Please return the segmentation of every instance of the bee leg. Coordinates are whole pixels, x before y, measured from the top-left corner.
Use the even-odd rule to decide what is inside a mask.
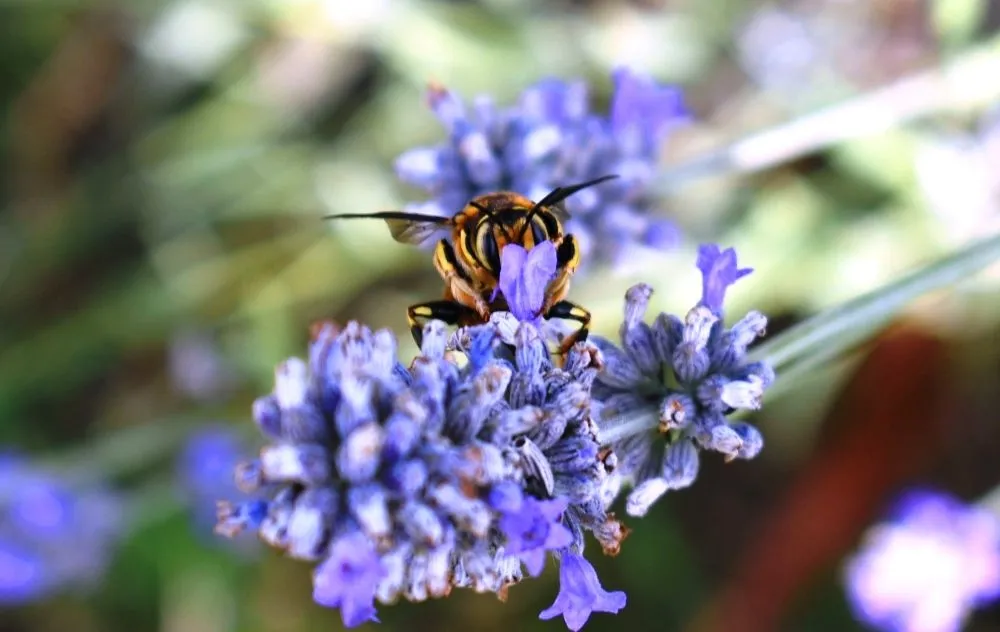
[[[581,327],[564,339],[560,346],[559,353],[564,354],[578,342],[582,342],[586,340],[589,334],[589,326],[591,319],[591,313],[585,309],[567,300],[562,300],[553,305],[545,315],[545,319],[558,318],[576,321],[581,323]]]
[[[410,306],[407,310],[407,318],[412,336],[418,347],[422,344],[423,326],[430,320],[440,320],[450,325],[458,324],[464,318],[476,314],[473,310],[457,302],[449,300],[437,300]]]
[[[472,307],[484,321],[489,319],[489,308],[487,303],[478,292],[476,292],[466,273],[459,264],[452,246],[447,240],[442,239],[435,248],[434,257],[434,265],[440,275],[444,280],[449,292],[457,300]]]

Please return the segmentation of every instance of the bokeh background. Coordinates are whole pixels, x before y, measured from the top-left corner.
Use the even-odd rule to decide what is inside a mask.
[[[731,291],[730,315],[755,307],[772,316],[771,335],[811,314],[871,289],[1000,228],[1000,119],[993,102],[1000,70],[1000,5],[989,0],[586,1],[478,0],[2,0],[0,75],[5,157],[0,237],[0,444],[88,489],[99,483],[119,504],[103,513],[116,535],[105,551],[78,533],[75,546],[96,548],[86,580],[41,591],[26,603],[0,605],[0,631],[300,632],[341,629],[339,615],[311,603],[309,568],[247,541],[225,542],[211,534],[214,499],[231,494],[230,467],[255,446],[250,403],[271,388],[275,363],[304,351],[311,321],[356,319],[400,333],[402,357],[414,352],[405,329],[405,306],[439,295],[441,285],[425,252],[393,243],[381,222],[330,225],[321,215],[397,208],[421,195],[397,184],[391,162],[402,150],[444,139],[425,101],[426,84],[435,80],[467,96],[488,92],[506,104],[533,81],[550,76],[587,79],[599,108],[609,100],[611,70],[623,63],[683,87],[695,120],[664,147],[665,171],[747,136],[868,94],[910,76],[982,54],[985,65],[962,79],[974,94],[913,90],[888,94],[889,109],[859,106],[846,121],[886,123],[842,143],[830,122],[786,129],[775,142],[793,148],[778,162],[702,170],[663,187],[662,210],[684,233],[679,247],[588,270],[571,295],[596,313],[595,330],[613,336],[625,289],[640,278],[656,287],[656,307],[682,311],[699,296],[693,252],[700,239],[733,246],[756,272]],[[1000,308],[997,274],[987,275],[920,301],[860,349],[777,387],[756,419],[768,442],[761,458],[727,465],[708,457],[696,486],[669,496],[639,522],[618,557],[599,564],[605,587],[627,590],[630,605],[619,616],[594,615],[587,630],[859,631],[842,594],[842,563],[898,491],[914,484],[934,484],[973,502],[1000,483]],[[381,608],[382,630],[560,630],[563,624],[535,620],[558,590],[552,567],[543,579],[512,588],[508,602],[462,592],[439,602]],[[1000,610],[977,612],[967,630],[1000,630]]]

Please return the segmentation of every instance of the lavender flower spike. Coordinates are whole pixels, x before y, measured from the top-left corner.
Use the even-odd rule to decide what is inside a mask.
[[[507,189],[537,200],[556,187],[592,179],[609,174],[618,174],[620,178],[577,194],[565,202],[571,218],[566,228],[578,241],[583,263],[618,261],[637,247],[664,248],[675,245],[678,235],[674,225],[663,216],[649,187],[656,173],[661,147],[673,130],[690,119],[678,89],[658,85],[652,78],[624,68],[613,72],[614,90],[609,114],[591,112],[585,82],[545,79],[525,89],[516,105],[499,108],[489,97],[479,97],[469,107],[455,94],[435,85],[429,90],[429,103],[447,133],[447,140],[436,146],[411,149],[397,158],[396,172],[401,181],[428,192],[430,200],[407,206],[406,211],[450,217],[475,196]]]
[[[861,551],[847,565],[845,576],[848,599],[857,617],[874,628],[888,632],[957,632],[970,612],[977,607],[1000,598],[1000,521],[988,511],[965,505],[956,499],[937,492],[918,491],[910,493],[900,501],[893,520],[871,529]]]
[[[594,408],[604,437],[608,437],[619,460],[618,477],[635,485],[626,504],[629,515],[642,516],[665,492],[686,487],[696,481],[701,450],[720,452],[727,460],[754,458],[763,447],[763,438],[755,428],[745,423],[731,423],[725,418],[733,409],[759,409],[763,392],[774,380],[773,370],[764,363],[745,363],[744,358],[748,345],[765,331],[766,317],[753,311],[727,330],[722,323],[722,302],[726,287],[750,271],[736,268],[736,256],[732,248],[722,251],[715,245],[701,246],[697,266],[702,270],[704,283],[703,298],[683,319],[661,313],[651,325],[642,321],[653,290],[645,284],[636,285],[627,292],[624,322],[620,329],[621,347],[599,337],[592,337],[604,356],[604,367],[594,386]]]
[[[396,359],[396,340],[389,331],[372,331],[354,322],[340,330],[330,323],[316,328],[307,362],[291,358],[277,367],[274,393],[259,399],[253,410],[267,441],[258,458],[236,469],[242,489],[263,499],[220,506],[217,531],[224,534],[253,529],[268,543],[294,557],[318,563],[314,576],[314,600],[339,610],[348,628],[375,619],[375,601],[390,604],[402,597],[414,601],[447,596],[455,587],[502,595],[522,578],[522,563],[533,576],[541,571],[548,552],[568,548],[582,552],[584,532],[591,531],[607,552],[617,551],[627,531],[608,513],[605,486],[616,464],[613,454],[601,449],[590,413],[590,389],[598,370],[599,351],[583,342],[567,352],[562,368],[556,367],[534,324],[519,323],[511,346],[492,344],[498,334],[490,324],[461,330],[449,340],[443,322],[426,324],[421,352],[406,368]]]
[[[603,589],[593,566],[583,557],[566,551],[561,558],[560,571],[560,591],[554,603],[539,615],[539,619],[546,620],[562,615],[568,628],[575,632],[583,627],[593,612],[616,613],[626,606],[626,594],[620,591],[608,592]]]

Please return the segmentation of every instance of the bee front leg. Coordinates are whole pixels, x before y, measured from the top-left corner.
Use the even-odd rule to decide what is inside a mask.
[[[552,306],[545,315],[545,319],[558,318],[576,321],[581,323],[581,327],[563,340],[560,346],[559,353],[564,354],[578,342],[585,342],[589,334],[589,326],[591,319],[591,313],[585,309],[567,300],[562,300]]]
[[[437,300],[410,306],[407,311],[407,317],[410,328],[411,334],[418,347],[422,345],[423,328],[428,320],[439,320],[451,325],[456,325],[472,316],[476,313],[468,307],[457,302],[449,300]]]

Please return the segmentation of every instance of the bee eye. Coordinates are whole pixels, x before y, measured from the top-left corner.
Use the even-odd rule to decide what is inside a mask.
[[[478,252],[482,259],[482,263],[491,271],[495,273],[499,271],[500,267],[500,258],[498,245],[492,230],[488,223],[484,223],[479,228],[477,238],[477,242]]]
[[[541,244],[549,239],[548,233],[540,217],[536,217],[531,220],[531,230],[533,245]]]

